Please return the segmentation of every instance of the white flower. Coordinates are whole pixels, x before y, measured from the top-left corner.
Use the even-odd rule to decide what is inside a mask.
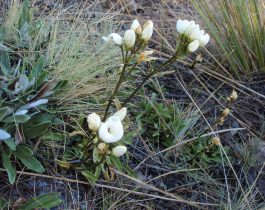
[[[204,35],[204,30],[201,30],[197,28],[199,27],[195,27],[191,33],[190,32],[189,36],[191,40],[196,40],[200,41],[200,40]]]
[[[110,116],[105,123],[101,123],[101,125],[99,129],[99,138],[103,141],[107,143],[113,143],[118,141],[122,138],[124,133],[123,126],[121,122],[119,117],[115,116]]]
[[[208,33],[206,34],[205,34],[198,39],[200,43],[200,46],[203,47],[210,41],[210,37]]]
[[[182,19],[178,20],[176,25],[177,31],[181,34],[183,34],[186,30],[190,23],[190,21],[186,20],[180,20]]]
[[[132,22],[130,29],[135,31],[140,25],[139,21],[136,19]]]
[[[118,111],[112,115],[115,116],[119,117],[120,121],[123,121],[126,116],[127,112],[127,109],[124,107]]]
[[[130,49],[134,46],[136,39],[135,31],[133,30],[127,30],[125,33],[124,37],[123,41],[124,40],[125,47],[128,49]]]
[[[198,49],[200,44],[198,40],[195,40],[191,42],[188,46],[188,51],[190,52],[194,52]]]
[[[127,147],[125,146],[117,146],[112,149],[112,154],[117,157],[119,157],[125,154],[127,150]]]
[[[107,42],[113,42],[115,45],[120,46],[123,44],[123,39],[119,34],[115,33],[112,33],[107,36],[109,37],[102,37],[103,40]]]
[[[88,125],[89,129],[91,129],[93,131],[97,131],[100,127],[101,123],[101,119],[100,119],[99,115],[95,114],[97,113],[91,113],[93,114],[89,114],[87,118]]]
[[[204,30],[200,30],[200,26],[193,21],[183,20],[178,20],[176,25],[177,31],[181,34],[185,34],[191,41],[193,41],[189,44],[188,49],[190,52],[194,52],[198,48],[197,46],[199,41],[199,46],[202,47],[203,47],[209,42],[210,38],[209,34],[205,34]],[[192,42],[194,41],[196,41],[197,42]]]
[[[142,32],[141,35],[141,39],[145,41],[146,42],[151,39],[153,32],[153,22],[150,20],[148,20],[143,26]]]
[[[190,23],[184,33],[186,35],[191,38],[191,33],[192,35],[195,31],[195,33],[200,31],[200,28],[198,24],[194,24],[196,23],[194,21],[190,21]]]
[[[139,35],[141,34],[142,30],[141,26],[138,20],[136,18],[131,25],[130,29],[135,31],[136,34]]]

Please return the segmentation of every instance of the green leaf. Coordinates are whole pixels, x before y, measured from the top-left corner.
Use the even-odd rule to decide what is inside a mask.
[[[24,133],[25,139],[30,139],[35,138],[40,136],[48,130],[46,129],[48,129],[51,122],[49,120],[48,122],[44,122],[36,124],[29,128],[25,128]]]
[[[39,161],[34,157],[33,158],[33,153],[30,148],[27,147],[22,145],[18,145],[16,148],[16,151],[13,152],[16,157],[29,169],[40,173],[44,172],[45,170]]]
[[[44,67],[44,58],[42,55],[35,64],[32,69],[31,74],[31,78],[33,78],[33,77],[37,79],[41,73]]]
[[[1,61],[0,65],[1,69],[3,75],[8,76],[11,72],[11,67],[10,60],[9,56],[7,52],[2,52],[1,55]]]
[[[5,131],[1,129],[0,130],[0,140],[5,140],[10,138],[12,136],[10,134]]]
[[[32,118],[27,115],[14,115],[9,117],[8,117],[3,120],[3,122],[7,122],[8,123],[13,122],[20,123],[24,123],[31,119]]]
[[[36,81],[36,88],[40,87],[43,82],[46,78],[48,74],[47,71],[42,71],[38,77]]]
[[[2,43],[0,43],[0,53],[3,52],[11,52],[11,49],[7,47]],[[0,35],[1,37],[1,33],[0,31]],[[1,39],[0,38],[0,40],[1,40]]]
[[[16,146],[14,140],[15,139],[10,138],[9,139],[2,141],[12,150],[16,150]]]
[[[8,209],[7,206],[8,208],[8,203],[4,198],[0,197],[0,209],[3,210],[8,210]]]
[[[1,121],[9,114],[11,114],[9,113],[13,110],[9,107],[3,107],[1,108],[0,109],[0,121]]]
[[[7,170],[9,182],[12,184],[15,182],[16,175],[16,171],[10,160],[11,153],[8,149],[4,149],[3,147],[1,148],[2,152],[2,159],[4,168]]]
[[[33,198],[29,201],[21,206],[20,205],[20,210],[28,210],[41,209],[45,208],[46,209],[55,207],[61,204],[62,202],[63,201],[59,198],[60,194],[61,193],[54,192],[56,193],[50,193],[38,196]]]
[[[83,171],[81,171],[81,172],[91,184],[94,184],[97,180],[98,178],[91,172],[87,170]]]
[[[24,24],[29,22],[30,21],[29,18],[29,0],[24,0],[23,5],[22,13],[21,14],[19,20],[19,28],[23,27]]]
[[[120,162],[119,158],[113,155],[111,155],[109,156],[112,163],[114,163],[114,164],[119,171],[122,171],[123,167],[121,162]]]

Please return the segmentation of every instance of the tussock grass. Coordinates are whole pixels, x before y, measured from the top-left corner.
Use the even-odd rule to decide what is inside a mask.
[[[232,72],[237,78],[258,72],[265,72],[265,59],[264,55],[265,37],[265,29],[264,25],[265,21],[264,8],[264,2],[260,0],[249,1],[245,0],[226,0],[220,1],[216,0],[212,1],[204,0],[192,0],[195,7],[201,16],[210,31],[213,38],[216,42],[218,49],[217,54],[222,57],[222,56],[228,61],[229,65],[228,70]]]

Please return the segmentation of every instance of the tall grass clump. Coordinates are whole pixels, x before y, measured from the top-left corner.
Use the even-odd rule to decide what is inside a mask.
[[[224,0],[220,1],[216,0],[215,1],[201,0],[192,0],[193,4],[203,19],[204,22],[208,28],[216,42],[218,48],[225,57],[229,64],[229,68],[235,75],[238,79],[242,75],[251,74],[255,72],[265,72],[265,59],[264,55],[265,51],[265,29],[264,25],[265,21],[264,6],[264,2],[261,0],[254,0],[250,1],[244,0]]]

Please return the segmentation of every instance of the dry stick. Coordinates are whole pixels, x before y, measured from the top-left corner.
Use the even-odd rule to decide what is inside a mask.
[[[51,179],[60,180],[62,181],[74,183],[87,185],[92,186],[99,187],[107,189],[120,191],[132,193],[136,195],[145,196],[146,196],[159,199],[178,202],[181,202],[173,198],[165,197],[157,195],[144,193],[131,190],[123,188],[120,188],[112,186],[102,184],[98,184],[96,183],[93,185],[92,185],[88,182],[71,179],[62,177],[51,176],[49,175],[45,175],[33,173],[21,171],[17,171],[18,174],[23,175],[39,177]],[[5,172],[7,172],[7,170],[2,168],[0,168],[0,171]],[[206,205],[210,205],[212,204],[208,204]],[[200,204],[199,202],[198,204]]]
[[[175,199],[179,202],[188,204],[200,208],[198,205],[207,205],[216,206],[219,204],[212,204],[196,202],[188,201],[185,200],[179,196],[177,196],[172,193],[167,192],[156,187],[151,185],[149,185],[142,181],[130,176],[118,171],[114,169],[114,171],[118,174],[131,180],[145,187],[155,191],[159,192]]]

